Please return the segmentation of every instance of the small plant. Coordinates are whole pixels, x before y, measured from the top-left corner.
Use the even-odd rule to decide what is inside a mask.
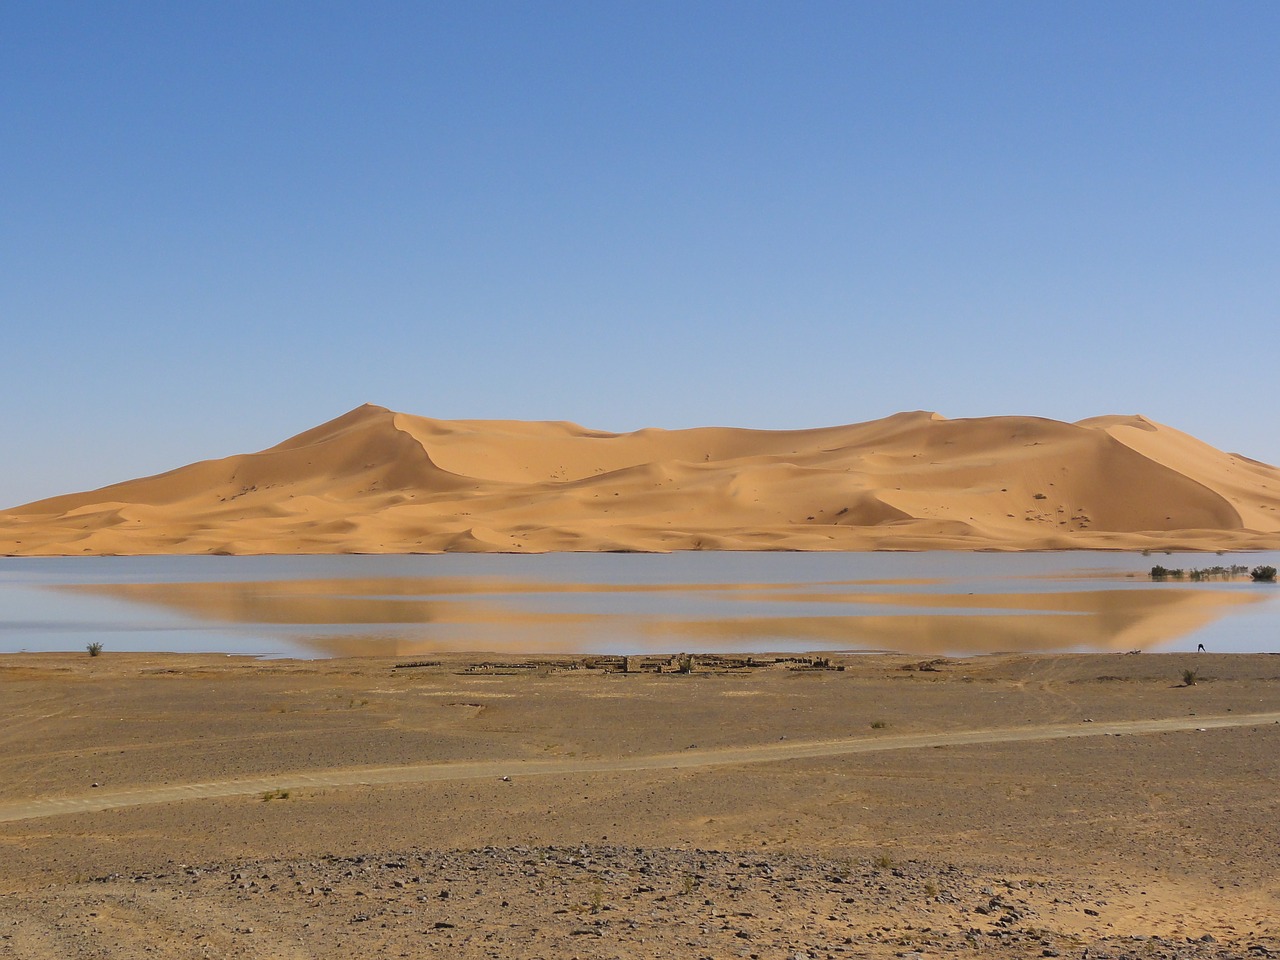
[[[278,799],[283,800],[288,799],[290,795],[289,791],[280,789],[268,791],[263,794],[261,798],[263,802],[267,802]]]
[[[1198,669],[1186,668],[1182,672],[1183,686],[1187,687],[1192,686],[1197,684],[1198,676]]]
[[[872,729],[883,729],[888,726],[887,722],[883,720],[875,720],[870,725]]]
[[[99,656],[103,649],[103,644],[100,642],[94,641],[96,642],[91,642],[85,647],[89,656],[94,657]]]
[[[1277,570],[1274,566],[1266,565],[1261,565],[1253,568],[1250,572],[1251,580],[1255,582],[1276,582],[1277,576]]]
[[[685,874],[682,879],[681,888],[681,894],[688,895],[693,893],[697,885],[697,881],[694,875],[690,874]]]
[[[876,868],[882,870],[888,870],[893,868],[894,862],[890,856],[885,853],[881,853],[872,861],[872,865]]]
[[[926,882],[923,887],[924,892],[927,898],[933,898],[937,896],[939,892],[938,888],[933,882]]]
[[[1181,580],[1185,578],[1193,582],[1204,582],[1216,580],[1231,580],[1250,572],[1246,566],[1238,565],[1217,565],[1204,568],[1193,568],[1186,570],[1179,568],[1167,568],[1161,565],[1151,567],[1150,576],[1152,580],[1161,581],[1168,579]],[[1260,567],[1255,569],[1263,571],[1274,568]]]

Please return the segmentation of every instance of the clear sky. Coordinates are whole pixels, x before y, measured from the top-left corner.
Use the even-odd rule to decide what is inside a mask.
[[[12,0],[0,7],[0,457],[0,506],[101,485],[208,458],[263,448],[367,401],[439,418],[569,419],[602,430],[709,425],[792,428],[868,420],[906,409],[931,409],[953,418],[1018,413],[1070,420],[1106,413],[1142,413],[1224,448],[1280,464],[1280,5],[1273,2],[631,2],[75,2]]]

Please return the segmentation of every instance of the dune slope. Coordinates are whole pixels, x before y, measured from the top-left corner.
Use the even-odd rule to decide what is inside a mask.
[[[1280,469],[1217,450],[1189,436],[1141,417],[1100,417],[1071,424],[1025,416],[951,420],[926,412],[903,413],[867,423],[798,431],[709,428],[606,433],[563,422],[439,421],[366,405],[266,450],[193,464],[159,475],[35,502],[0,513],[0,552],[19,556],[173,553],[281,553],[738,549],[863,550],[867,549],[1268,548],[1280,547]]]

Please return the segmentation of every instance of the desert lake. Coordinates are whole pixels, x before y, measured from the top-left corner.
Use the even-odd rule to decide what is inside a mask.
[[[1280,652],[1280,588],[1247,579],[1151,582],[1151,565],[1191,568],[1217,565],[1277,565],[1278,553],[1141,555],[1115,552],[999,553],[693,553],[627,554],[37,558],[0,558],[0,652],[78,651],[95,642],[113,651],[224,652],[268,657],[407,656],[445,651],[512,653],[616,653],[880,650],[951,656],[1008,651],[1043,652],[1209,649],[1215,652]]]

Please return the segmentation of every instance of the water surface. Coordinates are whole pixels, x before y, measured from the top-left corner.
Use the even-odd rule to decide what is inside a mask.
[[[1240,652],[1280,651],[1280,589],[1247,581],[1152,583],[1147,575],[1152,564],[1190,568],[1232,563],[1280,565],[1278,553],[1226,556],[1073,552],[1001,554],[935,552],[931,553],[745,553],[220,557],[0,558],[0,652],[82,650],[93,641],[117,651],[226,652],[270,656],[416,655],[447,651],[530,653],[622,653],[883,650],[950,656],[1005,651],[1047,652],[1207,649]]]

